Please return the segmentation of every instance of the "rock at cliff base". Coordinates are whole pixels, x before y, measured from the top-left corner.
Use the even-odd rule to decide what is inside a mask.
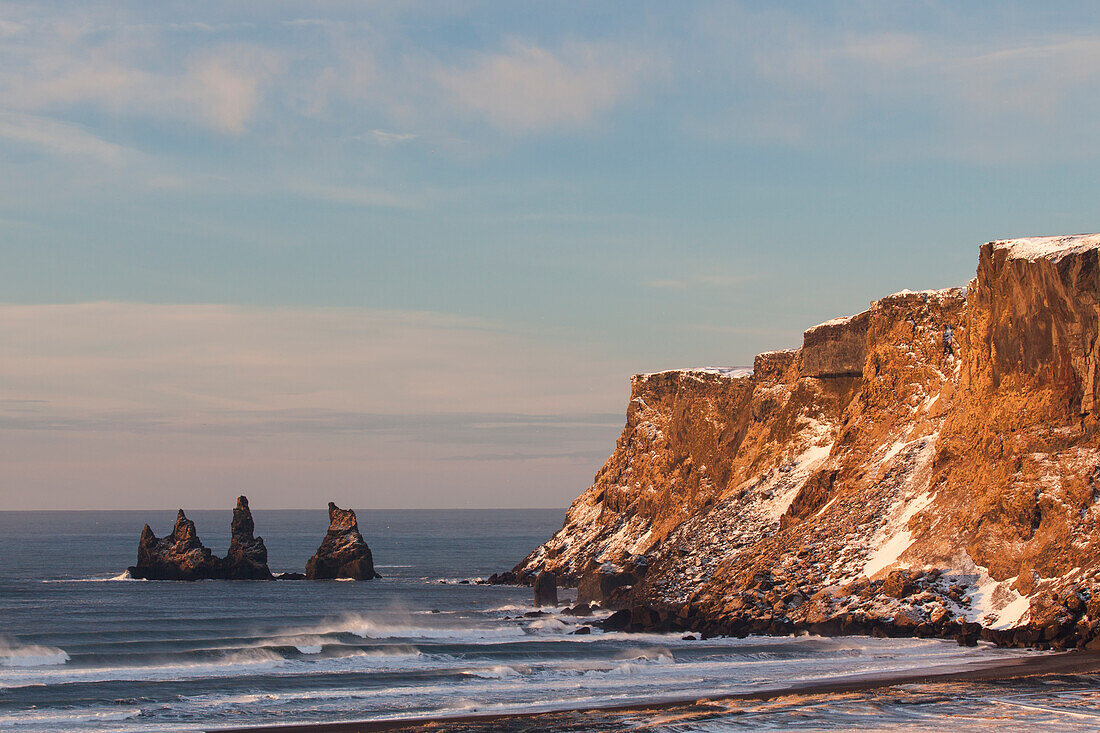
[[[534,599],[534,604],[536,607],[547,606],[555,606],[558,604],[557,583],[557,578],[554,573],[547,571],[542,571],[537,576],[533,587]]]
[[[331,502],[328,506],[330,526],[318,550],[307,562],[305,575],[308,580],[319,580],[345,578],[357,580],[367,580],[381,577],[374,568],[371,550],[360,533],[354,511],[341,509]]]

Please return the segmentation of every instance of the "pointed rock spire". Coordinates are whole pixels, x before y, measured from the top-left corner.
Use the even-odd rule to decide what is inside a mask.
[[[306,578],[311,580],[324,579],[349,578],[357,580],[366,580],[380,577],[374,568],[371,550],[360,533],[354,511],[341,509],[335,503],[329,502],[328,509],[330,524],[328,530],[315,555],[311,557],[306,566]]]
[[[267,563],[268,552],[262,538],[254,536],[254,523],[246,497],[242,495],[238,499],[233,515],[231,526],[231,540],[228,553],[224,561],[225,576],[229,579],[269,579],[273,577]]]
[[[267,564],[267,551],[262,539],[254,536],[254,523],[245,497],[241,496],[234,511],[232,523],[232,536],[228,556],[224,560],[215,556],[202,544],[193,521],[180,508],[170,534],[159,540],[148,525],[144,525],[139,542],[137,564],[127,569],[129,574],[133,578],[156,580],[244,579],[273,579]]]

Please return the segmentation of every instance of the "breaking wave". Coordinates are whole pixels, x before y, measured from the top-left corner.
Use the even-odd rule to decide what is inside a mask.
[[[70,660],[68,653],[57,647],[37,645],[24,645],[9,639],[0,638],[0,667],[33,667],[63,665]]]

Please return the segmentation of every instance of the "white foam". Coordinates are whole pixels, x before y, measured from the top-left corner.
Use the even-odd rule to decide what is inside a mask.
[[[62,665],[70,660],[69,655],[62,649],[50,646],[21,644],[13,640],[0,638],[0,667],[36,667]]]

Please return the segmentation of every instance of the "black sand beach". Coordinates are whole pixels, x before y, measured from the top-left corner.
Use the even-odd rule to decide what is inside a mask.
[[[644,704],[614,705],[578,709],[524,713],[414,718],[395,720],[212,729],[210,733],[374,733],[378,731],[435,731],[524,733],[531,731],[579,732],[620,730],[627,726],[632,729],[681,724],[733,715],[758,703],[771,701],[795,708],[825,696],[842,696],[869,692],[890,693],[905,685],[930,685],[929,694],[942,694],[942,686],[949,685],[955,690],[972,685],[1030,678],[1055,677],[1072,680],[1075,676],[1100,673],[1100,653],[1075,651],[1062,653],[1038,653],[1034,656],[968,665],[944,665],[916,673],[909,671],[893,674],[860,675],[829,681],[816,680],[766,688],[744,693],[687,699],[661,700]],[[1075,716],[1100,719],[1095,713],[1068,713]]]

